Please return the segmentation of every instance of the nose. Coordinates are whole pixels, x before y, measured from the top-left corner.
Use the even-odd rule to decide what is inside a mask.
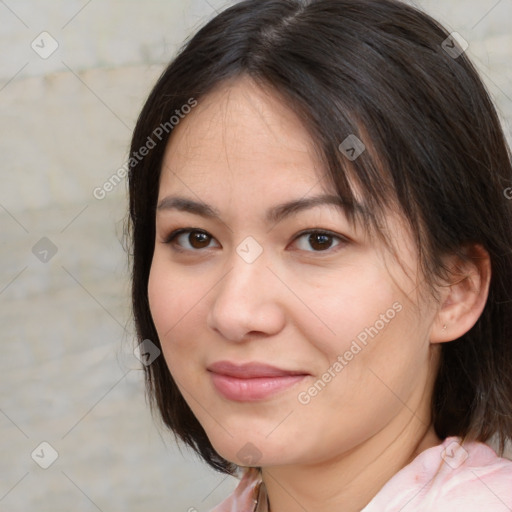
[[[229,271],[212,291],[213,297],[209,310],[207,320],[208,327],[230,341],[239,342],[250,336],[262,336],[275,335],[283,329],[285,324],[285,315],[283,300],[283,286],[267,266],[266,260],[262,257],[252,263],[248,263],[234,253]]]

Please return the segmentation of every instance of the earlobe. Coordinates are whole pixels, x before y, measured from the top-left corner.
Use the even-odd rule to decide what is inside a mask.
[[[439,309],[431,330],[430,342],[437,343],[452,341],[461,337],[473,327],[482,313],[487,301],[491,276],[491,263],[489,254],[485,248],[477,243],[465,248],[466,258],[456,255],[451,256],[448,263],[451,270],[451,275],[446,285],[441,290],[441,299]]]

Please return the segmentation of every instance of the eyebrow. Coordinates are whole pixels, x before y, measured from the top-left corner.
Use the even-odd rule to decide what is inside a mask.
[[[279,204],[267,210],[265,217],[268,223],[277,223],[293,214],[318,206],[329,205],[337,207],[345,216],[350,211],[355,211],[360,213],[364,213],[364,207],[360,204],[356,203],[350,204],[338,196],[329,194],[315,196],[302,198],[293,200]],[[174,210],[187,212],[208,218],[220,220],[220,212],[214,207],[203,202],[180,196],[167,196],[160,201],[157,206],[157,211]]]

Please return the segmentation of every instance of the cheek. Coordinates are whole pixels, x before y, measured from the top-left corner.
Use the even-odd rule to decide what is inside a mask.
[[[156,256],[151,268],[148,284],[148,295],[150,310],[160,341],[164,355],[172,373],[174,367],[178,368],[182,365],[190,364],[191,359],[190,355],[198,344],[198,330],[204,316],[204,311],[207,289],[203,289],[199,280],[195,279],[192,284],[187,276],[187,273],[175,271],[160,262]]]
[[[336,336],[331,336],[332,342],[327,346],[321,348],[328,357],[330,365],[320,377],[323,381],[332,379],[329,370],[334,376],[328,390],[318,401],[318,405],[334,411],[343,409],[343,414],[352,414],[356,417],[361,414],[360,410],[362,403],[367,410],[369,423],[375,417],[390,417],[398,412],[409,399],[418,384],[422,387],[427,380],[429,368],[429,344],[426,336],[427,330],[404,295],[390,288],[385,292],[383,285],[377,294],[375,288],[369,290],[365,301],[360,297],[351,299],[333,320],[337,319]],[[337,416],[342,413],[332,413]]]
[[[151,314],[157,331],[163,343],[162,337],[165,332],[172,328],[178,317],[180,305],[177,294],[177,283],[170,277],[170,273],[163,271],[162,265],[158,263],[158,258],[155,258],[151,267],[148,283],[148,297]]]
[[[297,322],[302,325],[305,336],[332,360],[350,348],[352,341],[358,338],[363,342],[370,337],[369,330],[375,335],[375,330],[371,329],[377,323],[379,335],[388,329],[389,324],[382,324],[381,316],[390,310],[388,317],[396,316],[392,305],[401,298],[388,279],[384,278],[381,269],[367,265],[353,265],[339,271],[334,280],[332,274],[316,277],[314,286],[305,280],[297,290],[297,296],[304,297],[303,302],[309,311],[304,312],[304,308],[296,308],[302,315],[297,317]]]
[[[313,346],[317,355],[314,361],[315,378],[323,381],[316,387],[323,390],[323,382],[328,390],[316,399],[316,406],[323,406],[336,412],[343,403],[345,412],[350,411],[357,416],[361,403],[377,410],[385,404],[399,407],[401,402],[394,397],[387,386],[395,389],[398,396],[407,396],[417,377],[423,372],[428,356],[428,343],[425,343],[424,328],[405,292],[400,291],[384,269],[369,264],[362,266],[354,265],[338,274],[339,278],[335,280],[317,276],[315,287],[309,283],[297,289],[304,297],[308,297],[306,304],[311,311],[296,316],[294,321],[301,326],[303,337]],[[300,389],[306,393],[305,400],[310,396],[316,396],[316,389]]]

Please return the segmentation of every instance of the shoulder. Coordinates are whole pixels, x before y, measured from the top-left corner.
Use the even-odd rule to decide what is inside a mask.
[[[256,502],[260,484],[261,484],[261,478],[259,470],[256,468],[243,468],[240,478],[240,482],[232,494],[216,507],[210,510],[210,512],[239,512],[252,511]]]
[[[456,437],[447,442],[443,443],[441,454],[443,463],[435,479],[434,494],[437,500],[448,504],[452,507],[463,507],[467,511],[480,510],[493,511],[512,510],[512,461],[498,456],[493,449],[483,443],[478,442],[462,443]]]
[[[441,512],[463,510],[467,512],[503,512],[512,510],[512,461],[498,456],[491,447],[479,442],[463,442],[457,437],[449,437],[440,445],[428,449],[418,455],[414,460],[395,475],[379,492],[363,511],[366,512],[389,512],[397,510],[421,512],[432,511]]]

